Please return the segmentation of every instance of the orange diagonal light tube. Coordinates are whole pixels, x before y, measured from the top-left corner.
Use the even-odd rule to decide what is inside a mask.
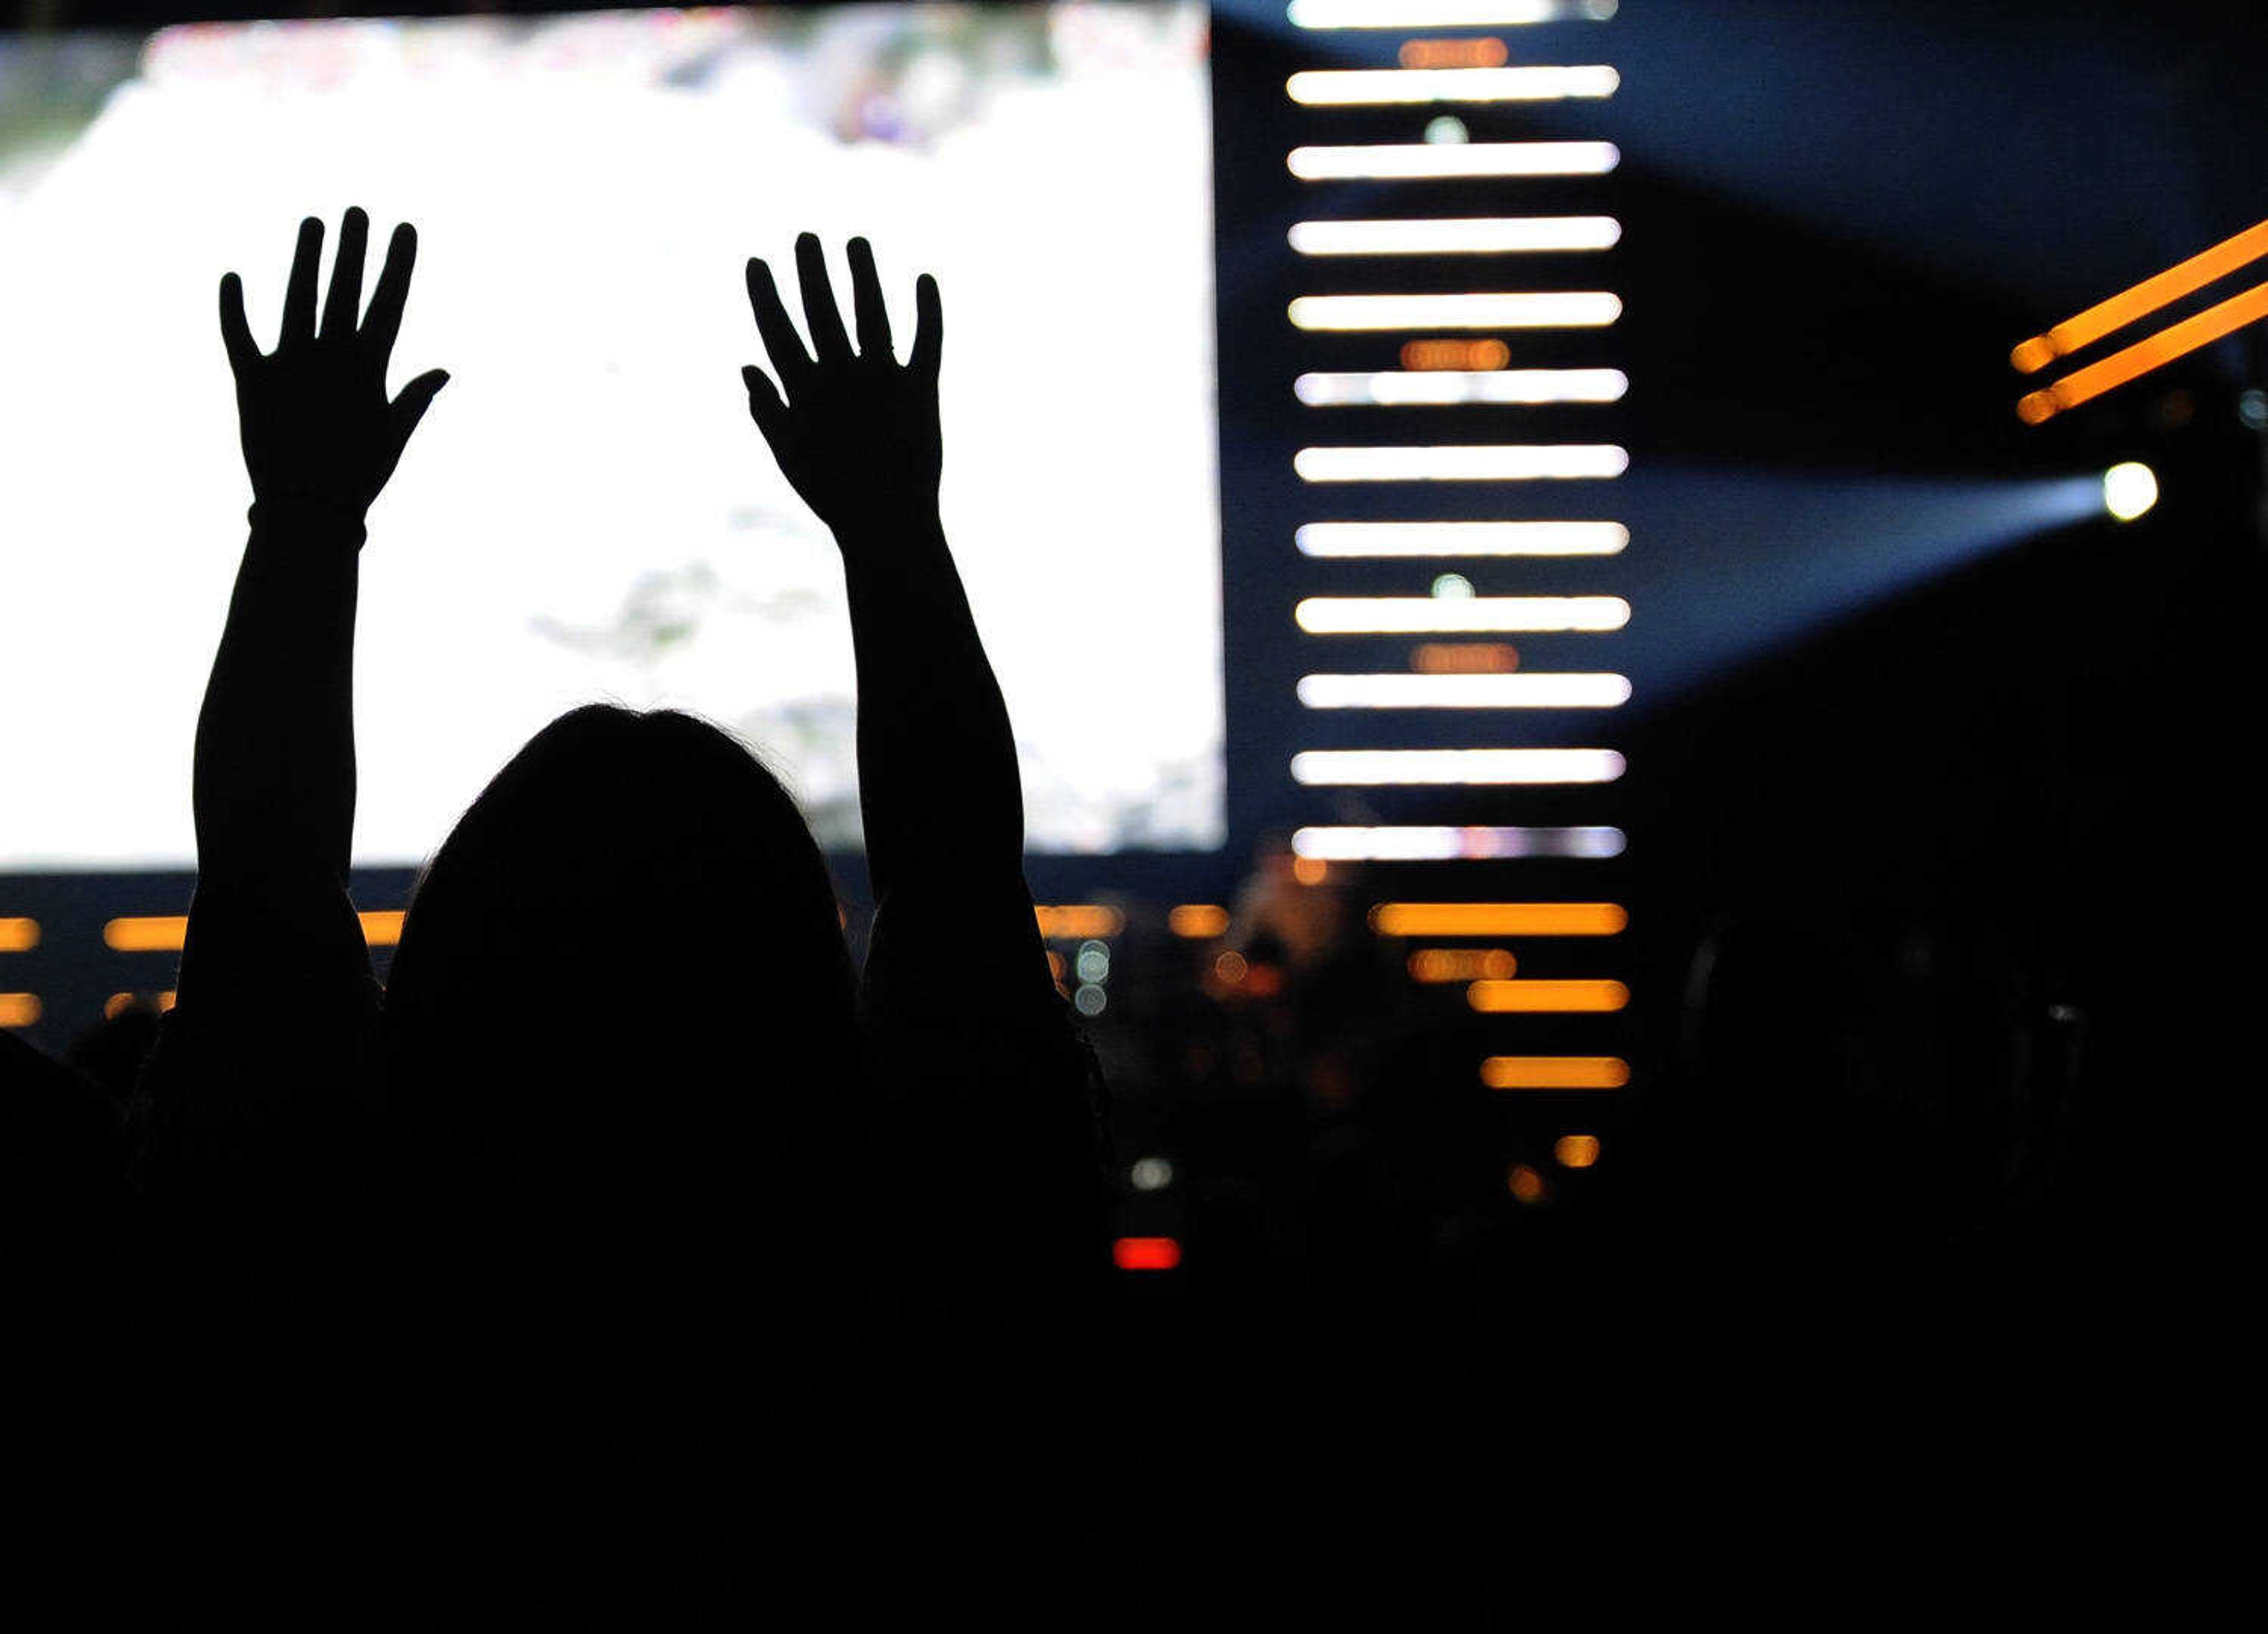
[[[2086,310],[2041,335],[2022,342],[2011,353],[2011,364],[2021,372],[2033,373],[2056,358],[2071,353],[2264,255],[2268,255],[2268,221],[2264,221]]]
[[[2035,425],[2222,337],[2268,314],[2268,283],[2264,283],[2198,313],[2064,378],[2047,388],[2028,394],[2017,404],[2019,417]]]

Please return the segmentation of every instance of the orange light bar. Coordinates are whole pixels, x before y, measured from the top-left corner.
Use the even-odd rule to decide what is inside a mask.
[[[2227,335],[2268,313],[2268,283],[2264,283],[2198,313],[2064,378],[2050,387],[2025,394],[2016,408],[2025,423],[2036,424]]]
[[[0,917],[0,953],[28,952],[38,946],[40,938],[40,927],[37,920],[27,917]]]
[[[1108,938],[1119,934],[1124,929],[1124,916],[1117,908],[1099,904],[1035,905],[1035,913],[1041,935],[1047,939],[1081,939]]]
[[[1388,902],[1373,906],[1368,917],[1373,930],[1382,935],[1403,937],[1428,936],[1565,936],[1617,934],[1627,926],[1627,912],[1620,905],[1603,902]]]
[[[401,910],[361,912],[358,916],[368,946],[374,947],[397,946],[405,914]]]
[[[1475,1011],[1486,1013],[1543,1012],[1609,1012],[1622,1010],[1629,1004],[1629,989],[1620,981],[1589,979],[1563,980],[1476,980],[1468,990],[1468,1002]]]
[[[1630,1081],[1628,1063],[1617,1057],[1575,1056],[1490,1056],[1482,1063],[1481,1078],[1485,1087],[1499,1090],[1581,1090],[1621,1088]]]
[[[1496,37],[1484,37],[1476,39],[1419,39],[1404,41],[1396,55],[1400,66],[1406,69],[1491,68],[1504,66],[1509,56],[1505,40]]]
[[[107,922],[102,935],[106,945],[116,952],[179,951],[182,946],[188,923],[186,916],[118,917]]]
[[[1403,369],[1414,372],[1448,371],[1494,371],[1505,369],[1511,359],[1507,346],[1500,340],[1427,339],[1405,342],[1399,353]]]
[[[33,993],[0,992],[0,1027],[29,1027],[39,1020],[42,1012],[41,1000]]]
[[[1560,1137],[1554,1144],[1554,1159],[1564,1167],[1580,1169],[1593,1167],[1598,1162],[1601,1152],[1601,1143],[1595,1136],[1586,1134],[1570,1134]]]
[[[133,1005],[138,996],[131,991],[113,992],[105,1001],[102,1011],[106,1019],[114,1019]],[[168,990],[151,995],[160,1012],[170,1012],[175,1005],[177,996],[175,990]]]
[[[2010,362],[2021,372],[2030,373],[2195,291],[2268,253],[2268,221],[2255,225],[2086,310],[2041,335],[2022,342],[2012,351]]]
[[[1517,965],[1514,954],[1502,948],[1423,948],[1411,951],[1406,962],[1410,979],[1422,983],[1443,983],[1485,979],[1507,980],[1516,974]]]
[[[1167,921],[1170,932],[1178,937],[1193,939],[1208,939],[1224,934],[1231,922],[1228,911],[1219,904],[1179,904],[1169,911]]]
[[[1490,643],[1483,644],[1423,644],[1412,650],[1411,670],[1422,673],[1509,673],[1518,671],[1519,652],[1511,644]]]
[[[1169,1237],[1123,1237],[1116,1240],[1113,1246],[1113,1260],[1119,1270],[1131,1271],[1162,1271],[1174,1270],[1181,1263],[1182,1255],[1181,1246],[1175,1239]]]

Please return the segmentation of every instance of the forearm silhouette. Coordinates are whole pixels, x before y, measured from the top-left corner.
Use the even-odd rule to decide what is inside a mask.
[[[833,533],[844,560],[858,688],[858,747],[869,876],[878,905],[911,887],[949,893],[964,884],[997,889],[1008,880],[1020,891],[1023,822],[1020,775],[1007,710],[980,639],[939,520],[940,438],[938,387],[942,320],[936,280],[924,274],[917,283],[917,323],[908,362],[898,364],[872,250],[864,238],[849,241],[857,349],[844,328],[817,237],[802,234],[795,254],[814,358],[798,337],[765,261],[751,258],[747,268],[747,291],[775,377],[744,367],[750,412],[789,482]]]
[[[394,470],[410,435],[448,376],[438,369],[416,378],[389,401],[385,380],[416,261],[416,232],[405,224],[395,230],[367,314],[359,311],[369,222],[358,208],[344,215],[334,273],[318,328],[317,291],[323,223],[311,217],[300,225],[276,349],[262,355],[249,332],[237,274],[220,282],[219,323],[235,380],[243,452],[254,493],[250,533],[198,723],[195,756],[194,803],[201,883],[323,879],[343,885],[349,865],[356,791],[351,657],[364,514]]]

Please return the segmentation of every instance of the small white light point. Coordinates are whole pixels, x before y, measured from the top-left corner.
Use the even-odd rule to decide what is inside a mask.
[[[2102,482],[2104,509],[2115,519],[2122,522],[2135,520],[2154,507],[2159,497],[2159,486],[2154,472],[2147,465],[2132,460],[2116,464],[2105,472]]]

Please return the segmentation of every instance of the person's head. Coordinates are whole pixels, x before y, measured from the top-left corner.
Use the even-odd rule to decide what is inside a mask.
[[[386,995],[397,1108],[413,1139],[453,1146],[718,1154],[770,1129],[789,1142],[831,1138],[821,1127],[849,1110],[855,1057],[854,983],[828,871],[791,796],[747,750],[718,729],[684,715],[594,705],[571,711],[539,732],[489,784],[434,856],[413,894]]]

